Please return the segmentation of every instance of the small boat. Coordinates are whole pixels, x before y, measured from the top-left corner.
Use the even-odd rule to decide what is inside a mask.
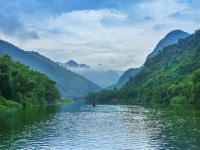
[[[92,102],[92,106],[95,107],[96,107],[96,103],[94,102]]]

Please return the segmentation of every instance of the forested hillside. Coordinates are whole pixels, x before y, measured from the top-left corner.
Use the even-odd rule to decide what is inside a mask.
[[[14,62],[8,55],[4,56],[1,56],[0,59],[0,107],[7,106],[11,107],[22,106],[28,106],[32,105],[45,104],[54,103],[55,100],[59,100],[60,99],[60,95],[58,90],[55,85],[55,82],[49,79],[47,76],[35,71],[29,69],[29,68],[18,62]]]
[[[98,93],[93,93],[87,96],[87,100],[91,101],[94,100],[102,102],[120,103],[124,104],[143,103],[170,103],[175,104],[179,103],[184,104],[189,104],[200,103],[200,30],[196,31],[196,32],[185,39],[177,41],[178,43],[164,48],[163,50],[154,57],[147,60],[139,73],[133,78],[124,86],[118,90],[102,91]]]
[[[119,79],[117,83],[109,87],[109,89],[118,88],[122,87],[124,85],[133,77],[140,71],[140,68],[131,68],[129,69],[122,74]]]
[[[147,57],[147,59],[149,59],[155,57],[158,53],[162,51],[164,47],[174,44],[178,42],[178,40],[183,39],[184,39],[189,36],[189,33],[185,32],[181,30],[174,30],[170,32],[161,40],[160,40],[154,49]]]

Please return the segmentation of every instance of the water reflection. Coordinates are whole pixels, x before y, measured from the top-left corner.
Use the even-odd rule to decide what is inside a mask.
[[[96,109],[91,106],[86,105],[78,107],[72,107],[61,105],[63,106],[55,106],[35,108],[9,113],[0,113],[0,147],[7,149],[86,149],[199,149],[200,145],[199,141],[200,137],[200,111],[192,107],[185,107],[181,106],[171,107],[165,106],[161,107],[143,106],[125,106],[97,105]]]

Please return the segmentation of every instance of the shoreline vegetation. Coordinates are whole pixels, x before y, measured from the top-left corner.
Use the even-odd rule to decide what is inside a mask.
[[[28,67],[18,62],[13,61],[10,56],[6,55],[4,56],[0,56],[0,86],[0,109],[15,108],[19,109],[31,106],[44,105],[68,104],[70,104],[72,100],[62,99],[54,81],[50,80],[47,76],[41,73],[32,70]]]
[[[3,110],[7,109],[12,110],[12,109],[14,110],[26,108],[33,107],[42,106],[46,106],[61,105],[69,105],[73,103],[73,100],[67,99],[56,100],[55,102],[50,104],[36,105],[32,105],[24,107],[23,106],[23,105],[19,103],[12,100],[6,100],[1,97],[0,100],[0,111]]]
[[[69,99],[60,99],[62,100],[58,100],[54,103],[56,104],[50,104],[53,105],[68,105],[73,103],[73,100]]]

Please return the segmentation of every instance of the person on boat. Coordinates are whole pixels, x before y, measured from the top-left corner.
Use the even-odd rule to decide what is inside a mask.
[[[96,107],[96,104],[93,100],[92,105],[94,107]]]

